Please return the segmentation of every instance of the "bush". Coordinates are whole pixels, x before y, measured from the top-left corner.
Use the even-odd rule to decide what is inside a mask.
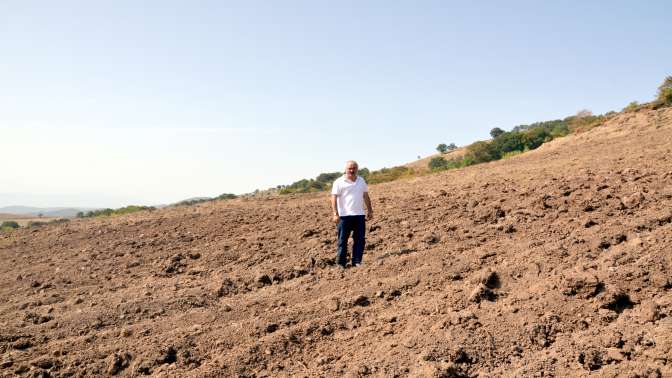
[[[470,159],[474,164],[487,162],[495,160],[498,160],[501,156],[497,150],[493,143],[483,141],[479,141],[474,143],[467,147],[467,152],[465,157]]]
[[[658,88],[657,100],[665,105],[672,105],[672,76],[667,76],[663,82]]]
[[[409,177],[413,175],[414,171],[407,167],[401,166],[390,168],[383,168],[377,171],[371,172],[366,179],[367,183],[374,184],[392,181],[399,179],[403,177]]]
[[[456,150],[458,148],[455,143],[450,143],[448,146],[448,150],[451,151]]]
[[[16,229],[20,227],[18,223],[15,221],[5,221],[0,224],[0,228],[9,228]]]
[[[280,186],[279,194],[309,193],[329,190],[335,180],[344,174],[340,172],[333,172],[331,173],[323,173],[317,176],[316,179],[303,179],[286,186]],[[368,168],[359,168],[358,175],[365,179],[369,184],[373,184],[391,181],[398,179],[405,176],[410,176],[415,173],[412,169],[405,167],[395,167],[391,168],[384,168],[380,170],[371,172]]]
[[[543,143],[552,139],[549,132],[544,128],[540,127],[529,130],[524,136],[525,147],[531,150],[539,147]]]
[[[444,170],[462,168],[474,164],[473,159],[466,157],[461,157],[453,159],[447,160],[442,157],[436,157],[432,158],[428,164],[429,171],[436,172]]]
[[[448,150],[448,146],[446,144],[442,143],[436,147],[436,149],[437,151],[443,154],[447,152]]]
[[[114,210],[112,214],[115,215],[120,215],[133,213],[145,210],[155,210],[155,208],[154,207],[142,206],[131,205],[129,206],[124,207]]]
[[[552,139],[560,137],[563,137],[569,134],[570,132],[569,128],[567,124],[557,124],[550,130],[550,134]]]
[[[155,208],[150,206],[139,206],[131,205],[129,206],[123,207],[115,210],[110,208],[103,209],[99,210],[89,211],[82,217],[97,217],[117,215],[127,214],[145,210],[155,210]],[[188,204],[189,201],[182,201],[184,202],[179,204]]]
[[[219,196],[215,198],[219,200],[223,200],[234,199],[238,197],[234,194],[230,193],[226,193],[219,195]]]
[[[108,216],[113,215],[111,214],[115,211],[111,208],[107,208],[105,209],[88,211],[84,216],[85,217],[91,217]]]
[[[520,132],[506,132],[499,135],[492,143],[494,144],[494,148],[499,151],[499,155],[503,155],[510,152],[517,151],[523,151],[526,147],[524,134]]]
[[[435,157],[430,160],[428,164],[428,168],[432,171],[437,171],[441,170],[446,169],[448,165],[448,161],[445,158],[441,157]]]
[[[331,186],[336,179],[343,175],[343,173],[339,172],[334,172],[330,173],[322,173],[316,177],[316,181],[327,184]],[[363,170],[366,169],[365,167]]]
[[[595,116],[579,117],[575,116],[573,117],[569,117],[567,118],[569,126],[571,132],[582,132],[587,131],[593,128],[602,124],[606,117],[602,116]]]

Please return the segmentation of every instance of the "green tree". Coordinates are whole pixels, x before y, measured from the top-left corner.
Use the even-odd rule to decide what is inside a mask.
[[[525,148],[525,142],[524,135],[519,132],[505,132],[497,137],[492,143],[494,148],[498,151],[498,154],[502,156],[507,153],[515,151],[523,151]]]
[[[505,131],[498,127],[496,127],[490,130],[490,136],[494,139],[505,133]]]
[[[542,144],[550,139],[550,133],[544,128],[535,128],[530,130],[524,135],[525,145],[530,150],[538,148]]]
[[[447,152],[448,150],[448,146],[446,144],[442,143],[436,147],[436,148],[438,152],[442,153],[442,154]]]
[[[454,144],[456,143],[450,143],[448,146],[448,150],[451,151],[456,150],[458,147]]]

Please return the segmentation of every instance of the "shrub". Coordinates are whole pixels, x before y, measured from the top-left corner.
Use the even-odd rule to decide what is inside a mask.
[[[539,127],[540,128],[535,128],[528,131],[524,136],[525,147],[531,150],[539,147],[543,143],[552,139],[549,132],[545,128]]]
[[[515,151],[521,151],[525,149],[525,136],[520,132],[506,132],[499,135],[492,143],[494,144],[494,148],[499,151],[499,155],[503,155],[510,152]]]
[[[442,143],[436,147],[436,149],[437,151],[443,154],[447,152],[448,150],[448,146],[446,144]]]
[[[448,150],[451,151],[456,150],[458,147],[454,144],[456,143],[450,143],[448,146]]]
[[[369,184],[374,184],[392,181],[399,179],[403,177],[408,177],[413,175],[414,171],[407,167],[401,166],[390,168],[383,168],[377,171],[371,172],[366,179]]]
[[[305,193],[321,191],[325,190],[329,188],[333,182],[333,180],[329,180],[328,182],[320,181],[321,180],[327,180],[332,174],[322,174],[318,177],[320,180],[311,179],[303,179],[284,187],[279,192],[280,194]]]
[[[672,76],[667,76],[663,82],[658,88],[658,92],[657,99],[660,102],[665,105],[672,105]]]
[[[344,174],[340,172],[333,172],[319,174],[316,179],[302,179],[290,185],[280,187],[279,194],[305,193],[317,192],[329,190],[335,180]],[[395,167],[391,168],[384,168],[380,170],[371,172],[368,168],[359,168],[358,175],[365,179],[367,183],[372,184],[396,180],[402,177],[413,175],[414,171],[406,167]]]
[[[216,199],[221,200],[223,200],[234,199],[238,197],[234,194],[230,193],[225,193],[216,197]]]
[[[15,221],[5,221],[0,224],[1,229],[2,228],[10,228],[14,229],[19,228],[19,224]]]
[[[331,186],[336,179],[340,177],[344,173],[338,172],[333,172],[331,173],[322,173],[316,177],[316,181],[326,184],[330,185]]]
[[[631,112],[637,110],[639,107],[639,105],[637,101],[632,101],[624,108],[623,109],[624,112]]]
[[[114,210],[112,214],[114,215],[118,215],[134,213],[139,211],[148,210],[155,210],[155,208],[154,207],[146,206],[141,206],[132,205],[124,207]]]
[[[551,138],[556,138],[565,136],[569,134],[570,132],[569,128],[567,124],[557,124],[552,128],[550,132]]]
[[[435,157],[430,160],[428,164],[428,168],[432,171],[437,171],[442,170],[447,168],[448,162],[445,158],[441,157]]]
[[[467,152],[465,157],[469,158],[474,164],[487,162],[499,159],[501,156],[492,143],[483,141],[479,141],[474,143],[467,147]]]
[[[103,209],[99,210],[88,211],[83,217],[97,217],[117,215],[127,214],[145,210],[155,210],[155,208],[150,206],[139,206],[132,205],[124,207],[115,210],[110,208]],[[184,201],[178,204],[190,204],[189,201]]]
[[[606,117],[602,116],[593,116],[579,117],[576,116],[572,117],[567,118],[569,126],[571,132],[583,132],[591,129],[602,124]]]

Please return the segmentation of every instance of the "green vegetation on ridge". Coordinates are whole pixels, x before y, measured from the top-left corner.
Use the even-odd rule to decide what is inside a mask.
[[[429,171],[434,172],[465,167],[476,164],[509,158],[537,148],[543,144],[557,138],[563,137],[571,133],[581,133],[600,125],[616,113],[612,112],[595,116],[588,110],[581,110],[576,115],[556,120],[538,122],[515,126],[508,132],[496,127],[490,131],[491,140],[485,141],[477,141],[466,147],[466,151],[463,156],[451,159],[447,159],[442,156],[438,156],[431,159],[428,164]],[[303,193],[324,191],[330,189],[334,180],[343,174],[338,172],[320,174],[314,179],[304,179],[289,185],[282,185],[278,186],[280,194]],[[392,181],[404,177],[410,177],[420,174],[407,167],[400,166],[371,172],[366,168],[360,169],[359,174],[370,184]],[[654,109],[666,106],[672,106],[672,76],[667,76],[658,89],[656,100],[650,104],[641,105],[634,101],[629,104],[623,111],[637,111],[645,106]],[[453,142],[449,145],[441,143],[435,148],[439,153],[444,154],[458,148]]]
[[[87,213],[81,212],[77,213],[77,218],[100,217],[118,215],[128,214],[140,211],[147,210],[155,210],[155,208],[151,206],[138,206],[133,205],[115,209],[108,208],[104,209],[96,210],[85,212]]]
[[[306,193],[317,192],[329,190],[336,179],[344,174],[341,172],[333,172],[329,173],[323,173],[319,175],[314,179],[303,179],[286,186],[278,186],[279,194]],[[407,167],[399,166],[401,167],[385,168],[375,171],[371,171],[367,168],[360,168],[358,174],[364,178],[369,184],[373,184],[393,181],[405,177],[413,176],[415,172],[411,169]]]

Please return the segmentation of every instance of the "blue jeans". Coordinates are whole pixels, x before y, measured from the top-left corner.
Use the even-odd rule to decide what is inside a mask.
[[[357,215],[353,216],[341,216],[337,227],[338,233],[337,263],[342,266],[345,266],[347,262],[347,242],[351,232],[353,236],[352,265],[360,264],[362,260],[365,244],[365,215]]]

